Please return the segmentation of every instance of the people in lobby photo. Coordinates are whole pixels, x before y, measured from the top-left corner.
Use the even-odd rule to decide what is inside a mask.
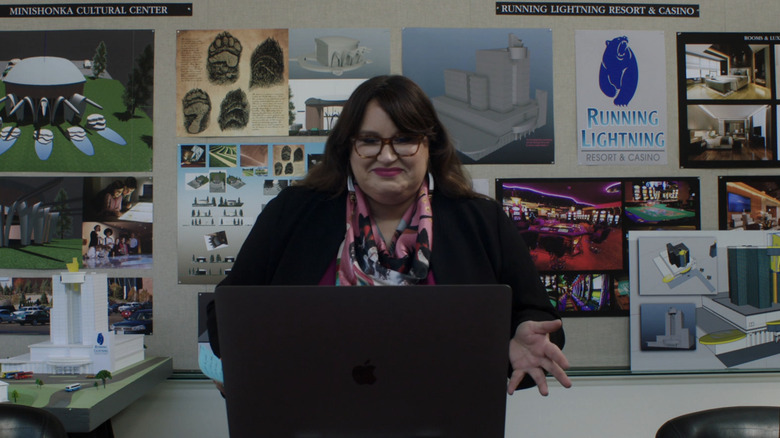
[[[114,231],[110,228],[106,228],[103,233],[105,237],[104,238],[104,245],[107,251],[109,256],[113,255],[115,240],[113,236]]]
[[[569,363],[562,351],[564,340],[561,320],[548,299],[526,245],[499,203],[474,191],[453,144],[428,97],[417,84],[402,76],[376,76],[362,83],[349,98],[327,140],[322,161],[310,169],[304,180],[285,189],[263,209],[239,252],[233,267],[221,285],[310,284],[349,286],[459,284],[508,284],[512,290],[512,337],[508,346],[511,369],[507,392],[536,385],[543,396],[549,393],[546,374],[552,375],[564,388],[572,385],[566,373]],[[219,357],[218,326],[212,301],[208,311],[209,337],[213,352]]]
[[[94,226],[92,231],[90,232],[90,236],[88,244],[88,248],[85,258],[95,258],[97,255],[98,246],[103,244],[103,237],[100,235],[101,227],[99,224]]]
[[[118,256],[125,256],[129,254],[128,243],[128,238],[126,234],[121,234],[117,239],[114,248],[113,255]]]
[[[128,239],[128,253],[131,254],[139,254],[140,252],[140,243],[138,239],[137,235],[135,232],[131,232]]]

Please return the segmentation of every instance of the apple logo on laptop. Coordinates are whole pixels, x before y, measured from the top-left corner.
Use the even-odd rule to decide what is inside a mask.
[[[352,376],[355,382],[360,385],[370,385],[375,383],[377,379],[374,373],[375,369],[374,365],[370,364],[370,359],[367,359],[362,365],[358,365],[353,368],[352,372]]]

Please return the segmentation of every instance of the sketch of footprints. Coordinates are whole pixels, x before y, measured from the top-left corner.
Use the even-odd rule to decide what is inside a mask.
[[[251,57],[251,69],[250,88],[257,87],[269,87],[281,83],[284,78],[284,74],[285,62],[283,50],[277,41],[273,38],[268,38],[255,49]]]
[[[280,155],[280,157],[282,161],[288,161],[291,159],[291,155],[292,151],[289,145],[284,145],[281,150]]]
[[[204,91],[200,89],[191,89],[184,97],[182,101],[184,120],[184,126],[188,133],[193,134],[197,134],[206,130],[208,126],[211,109],[211,103],[209,95]]]
[[[210,45],[208,49],[207,69],[209,81],[217,85],[235,83],[239,76],[239,64],[242,48],[240,41],[229,33],[225,31],[216,36]]]
[[[223,100],[220,106],[220,114],[218,119],[219,125],[221,130],[234,129],[241,129],[247,126],[249,119],[249,105],[246,95],[241,89],[237,89],[228,93]]]

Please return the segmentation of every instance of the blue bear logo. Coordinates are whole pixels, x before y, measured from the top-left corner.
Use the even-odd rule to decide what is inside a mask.
[[[614,97],[613,103],[618,106],[626,106],[632,99],[636,91],[639,73],[636,58],[628,43],[628,39],[625,35],[607,41],[600,68],[599,77],[599,84],[602,91],[607,97]]]

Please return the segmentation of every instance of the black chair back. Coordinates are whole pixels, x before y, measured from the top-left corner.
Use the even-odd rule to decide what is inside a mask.
[[[780,407],[764,406],[738,406],[710,409],[686,414],[672,419],[663,424],[657,432],[656,438],[759,438],[780,437]]]
[[[7,438],[68,438],[67,433],[61,421],[53,414],[43,409],[27,406],[9,403],[0,403],[0,437]]]

